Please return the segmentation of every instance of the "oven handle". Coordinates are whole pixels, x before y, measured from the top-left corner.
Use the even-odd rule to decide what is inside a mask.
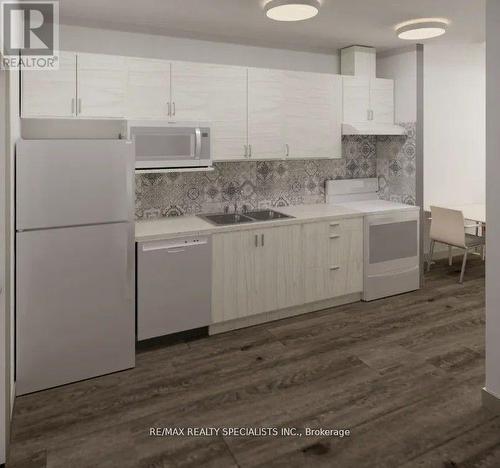
[[[200,159],[201,153],[201,130],[198,126],[195,130],[195,157],[196,159]]]

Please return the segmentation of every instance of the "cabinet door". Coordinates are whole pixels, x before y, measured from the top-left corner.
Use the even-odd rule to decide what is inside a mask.
[[[126,57],[97,54],[90,54],[82,53],[77,56],[78,72],[78,115],[84,117],[115,117],[120,118],[125,116],[125,110],[126,68]]]
[[[173,62],[172,67],[172,118],[179,121],[209,121],[212,129],[212,141],[213,159],[218,161],[243,159],[245,154],[245,146],[247,142],[247,70],[243,67],[239,67],[209,64],[182,62]]]
[[[61,51],[60,56],[59,69],[54,71],[23,71],[21,76],[22,84],[21,98],[22,100],[22,117],[71,117],[75,115],[76,105],[76,53]]]
[[[130,58],[127,61],[127,73],[126,114],[128,118],[139,119],[154,119],[169,118],[168,114],[170,102],[170,62],[150,59]]]
[[[370,79],[365,77],[343,76],[343,122],[348,123],[368,122],[368,113],[370,101]]]
[[[330,266],[333,283],[333,297],[360,292],[363,290],[363,219],[360,218],[341,221],[337,226],[329,226],[333,231],[333,237],[330,244]]]
[[[251,68],[248,71],[248,142],[251,147],[251,158],[258,159],[279,159],[284,158],[286,154],[284,136],[284,86],[286,71]]]
[[[363,263],[363,222],[361,218],[356,219],[314,223],[308,223],[303,226],[302,239],[302,244],[304,268],[305,303],[324,300],[352,293],[361,292],[363,287],[362,281]]]
[[[371,79],[370,84],[370,108],[373,113],[373,121],[379,123],[387,123],[394,124],[394,84],[393,80],[385,79]]]
[[[258,297],[259,301],[258,312],[268,312],[294,306],[304,303],[303,290],[303,271],[301,249],[301,224],[265,229],[260,232],[258,239],[260,246],[257,250],[257,271]]]
[[[244,317],[258,312],[259,293],[256,272],[257,257],[260,252],[256,242],[257,231],[250,230],[238,232],[230,232],[212,235],[213,252],[212,287],[212,322],[216,323]]]
[[[289,158],[299,159],[316,158],[338,158],[342,157],[341,146],[341,133],[342,85],[340,76],[316,73],[286,72],[285,118],[285,142],[287,146],[287,154]]]

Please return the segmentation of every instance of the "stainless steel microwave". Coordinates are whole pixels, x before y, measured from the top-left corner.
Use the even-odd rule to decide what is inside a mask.
[[[209,124],[205,123],[191,122],[187,123],[159,121],[128,121],[127,126],[127,137],[133,142],[135,149],[135,169],[158,169],[181,168],[208,167],[212,166],[211,131]]]

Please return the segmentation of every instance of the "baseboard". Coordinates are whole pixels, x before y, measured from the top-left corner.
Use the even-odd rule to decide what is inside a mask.
[[[482,406],[492,412],[492,413],[500,415],[500,397],[490,392],[486,388],[482,388]]]
[[[213,335],[252,326],[283,319],[303,314],[322,310],[359,301],[361,300],[361,292],[326,300],[288,308],[241,318],[214,324],[209,327],[209,334]]]

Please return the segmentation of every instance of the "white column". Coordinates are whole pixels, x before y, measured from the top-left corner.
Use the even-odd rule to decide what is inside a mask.
[[[499,286],[500,268],[500,212],[499,208],[500,192],[500,53],[500,0],[488,0],[486,14],[486,152],[486,193],[487,215],[487,251],[486,274],[486,384],[483,394],[483,403],[488,407],[500,413],[500,290]]]

